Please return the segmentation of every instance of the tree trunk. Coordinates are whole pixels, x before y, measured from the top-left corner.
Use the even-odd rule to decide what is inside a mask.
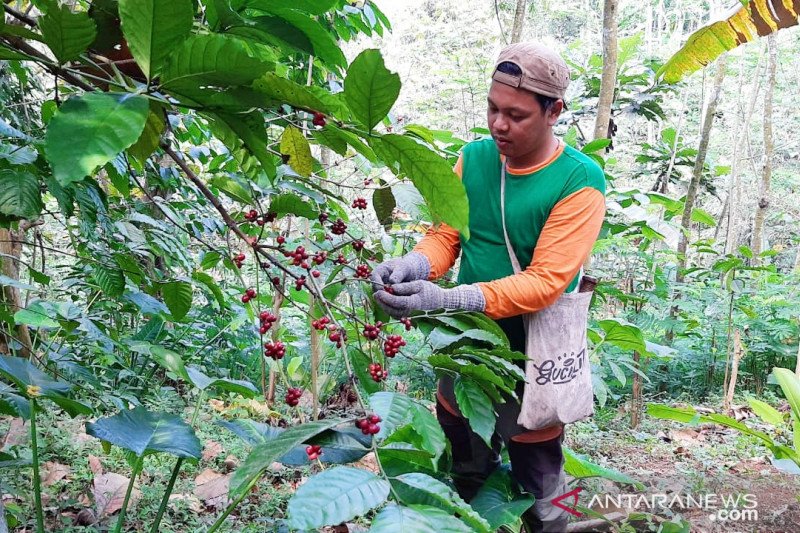
[[[524,24],[525,16],[527,9],[527,0],[517,0],[512,30],[511,43],[520,43],[522,31]]]
[[[0,262],[2,275],[6,276],[14,280],[19,280],[19,262],[22,251],[22,244],[27,226],[24,220],[19,230],[11,230],[0,228]],[[11,346],[14,340],[18,341],[22,347],[15,355],[23,357],[31,357],[32,343],[28,328],[24,325],[17,325],[13,331],[0,330],[0,354],[12,354]],[[24,307],[22,303],[18,289],[8,285],[0,285],[0,304],[7,306],[9,312],[13,314]]]
[[[730,410],[732,404],[737,378],[739,365],[744,353],[739,330],[736,328],[734,335],[734,349],[730,380],[726,394],[723,408],[726,413]]]
[[[752,242],[753,257],[756,264],[760,261],[758,256],[762,252],[763,244],[763,227],[767,209],[769,205],[768,199],[772,169],[772,161],[774,150],[773,133],[772,129],[773,97],[776,76],[777,60],[777,44],[774,34],[767,37],[769,55],[767,71],[767,84],[765,90],[763,124],[764,150],[764,161],[759,196],[754,219]]]
[[[319,386],[318,382],[319,368],[322,351],[320,340],[320,332],[310,324],[313,317],[309,317],[310,340],[311,362],[310,374],[312,401],[312,419],[317,420],[319,416]],[[312,296],[310,300],[309,308],[313,310],[315,298]]]
[[[603,64],[601,82],[594,133],[594,139],[603,138],[612,138],[609,129],[611,114],[611,109],[614,99],[616,84],[618,48],[617,39],[617,18],[618,0],[604,0],[603,31]]]
[[[688,188],[683,215],[681,221],[681,232],[678,245],[678,267],[676,275],[676,282],[681,283],[684,279],[684,271],[688,263],[687,250],[691,232],[691,217],[704,167],[710,138],[710,133],[714,119],[721,89],[727,66],[727,55],[722,55],[718,61],[710,98],[703,120],[697,157],[694,164],[692,177]]]
[[[631,421],[630,425],[633,430],[638,427],[640,421],[641,405],[641,397],[642,393],[641,388],[641,377],[638,373],[634,373],[632,379],[633,379],[632,386],[631,411]],[[634,352],[633,358],[634,362],[634,366],[638,369],[640,369],[640,356],[639,352]]]

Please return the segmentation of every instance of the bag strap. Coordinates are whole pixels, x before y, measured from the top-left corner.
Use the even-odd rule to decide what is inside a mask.
[[[500,196],[501,218],[504,238],[511,263],[515,274],[520,273],[522,269],[511,244],[507,232],[505,218],[505,195],[506,173],[506,166],[504,162],[501,165]],[[578,275],[578,282],[572,292],[577,293],[580,287],[580,281],[584,273],[582,265]]]

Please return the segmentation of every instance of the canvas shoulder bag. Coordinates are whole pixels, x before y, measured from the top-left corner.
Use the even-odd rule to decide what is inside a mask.
[[[516,423],[530,430],[541,429],[555,425],[571,423],[591,416],[594,411],[591,371],[587,350],[587,321],[592,292],[579,292],[580,280],[574,292],[562,294],[554,304],[537,312],[523,315],[526,334],[526,354],[528,358],[525,369],[526,379],[519,417]],[[515,274],[522,270],[509,239],[506,228],[505,211],[505,192],[506,170],[503,162],[501,171],[500,196],[501,218],[506,246]]]

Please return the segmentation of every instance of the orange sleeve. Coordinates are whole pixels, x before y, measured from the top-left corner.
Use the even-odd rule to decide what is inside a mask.
[[[429,280],[433,280],[442,276],[453,266],[460,253],[459,231],[444,223],[431,227],[420,242],[412,250],[422,254],[428,259],[431,267]],[[460,155],[453,171],[460,177],[462,176],[462,157]]]
[[[586,187],[559,201],[552,210],[539,237],[530,265],[523,272],[493,281],[478,284],[486,301],[485,314],[494,320],[540,310],[554,303],[572,281],[589,255],[600,231],[605,212],[605,200],[603,194],[597,189]]]

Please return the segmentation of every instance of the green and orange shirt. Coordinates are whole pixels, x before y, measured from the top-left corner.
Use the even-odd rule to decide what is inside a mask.
[[[462,178],[468,197],[470,239],[464,240],[455,229],[445,224],[430,229],[413,250],[427,256],[431,266],[430,279],[438,278],[450,269],[461,254],[458,282],[466,284],[477,283],[486,301],[485,314],[495,320],[540,310],[554,303],[563,292],[574,287],[581,267],[589,255],[600,230],[605,212],[605,178],[603,170],[588,156],[562,143],[549,159],[532,168],[506,168],[505,216],[508,236],[520,265],[529,265],[521,273],[514,274],[504,238],[500,210],[500,174],[504,160],[491,137],[469,143],[464,148],[454,171]]]

